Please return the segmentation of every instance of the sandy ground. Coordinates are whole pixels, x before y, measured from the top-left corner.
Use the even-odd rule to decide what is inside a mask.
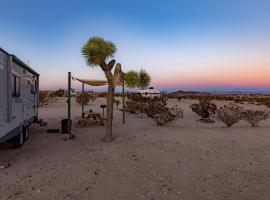
[[[63,140],[63,135],[56,133],[46,133],[47,128],[60,128],[60,120],[66,117],[66,104],[63,98],[40,109],[40,117],[46,119],[49,123],[47,127],[31,126],[30,140],[20,149],[13,150],[7,145],[0,145],[0,165],[11,164],[7,169],[0,169],[0,200],[11,199],[42,199],[46,200],[59,199],[89,199],[100,200],[143,199],[166,200],[173,199],[182,200],[197,199],[202,200],[207,199],[252,200],[270,200],[270,119],[261,123],[259,128],[252,128],[245,122],[241,122],[228,129],[222,123],[206,124],[195,121],[200,118],[190,110],[189,106],[195,100],[183,100],[179,103],[175,100],[170,100],[168,104],[179,104],[184,110],[184,118],[171,125],[163,127],[156,126],[150,118],[139,118],[134,115],[127,114],[127,123],[123,125],[120,111],[115,110],[114,131],[115,140],[111,143],[105,143],[101,141],[105,133],[105,128],[98,125],[85,128],[73,126],[73,131],[76,136],[74,140]],[[102,112],[99,106],[104,103],[105,99],[98,99],[94,102],[91,102],[87,109],[91,107],[94,111]],[[81,107],[73,102],[72,118],[80,115]],[[256,109],[268,109],[264,106],[244,105]],[[225,102],[217,102],[222,105]]]

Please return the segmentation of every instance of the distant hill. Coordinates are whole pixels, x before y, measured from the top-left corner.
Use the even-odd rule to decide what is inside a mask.
[[[187,95],[194,94],[198,95],[199,94],[212,94],[208,92],[191,91],[187,91],[180,90],[173,92],[172,92],[168,94],[177,95],[181,95],[186,94]]]
[[[228,94],[237,95],[252,94],[270,94],[270,92],[268,91],[213,91],[209,93],[214,94]]]
[[[270,94],[270,91],[211,91],[207,92],[199,91],[187,91],[180,90],[173,92],[172,92],[168,94],[177,95],[201,95],[218,94],[227,94],[236,95],[253,94]]]

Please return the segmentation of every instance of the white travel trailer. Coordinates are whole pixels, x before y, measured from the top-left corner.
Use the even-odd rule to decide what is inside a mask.
[[[137,93],[139,94],[143,97],[145,98],[149,98],[153,99],[155,98],[159,98],[161,95],[159,90],[155,89],[152,87],[148,88],[150,89],[138,90]]]
[[[11,141],[14,147],[21,147],[25,141],[27,141],[29,134],[29,127],[32,122],[37,122],[38,110],[39,79],[39,74],[32,69],[27,65],[15,56],[8,53],[0,48],[0,116],[0,143],[7,141]]]

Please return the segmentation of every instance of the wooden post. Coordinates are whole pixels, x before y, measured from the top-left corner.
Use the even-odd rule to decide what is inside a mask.
[[[70,135],[71,131],[71,72],[68,72],[68,132]]]
[[[82,116],[84,112],[84,102],[85,98],[84,93],[84,84],[82,81],[82,92],[81,96],[82,110]]]
[[[123,114],[123,124],[125,124],[125,120],[126,122],[125,117],[125,92],[124,83],[123,81],[122,88],[122,104],[123,112],[122,110]]]

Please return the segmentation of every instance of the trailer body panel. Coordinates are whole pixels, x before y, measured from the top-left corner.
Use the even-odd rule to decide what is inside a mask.
[[[7,53],[2,49],[0,47],[0,60],[2,59],[0,66],[0,95],[0,143],[8,140],[20,133],[23,126],[28,126],[32,123],[34,119],[38,117],[38,92],[39,74],[37,73],[24,63],[15,56]]]

